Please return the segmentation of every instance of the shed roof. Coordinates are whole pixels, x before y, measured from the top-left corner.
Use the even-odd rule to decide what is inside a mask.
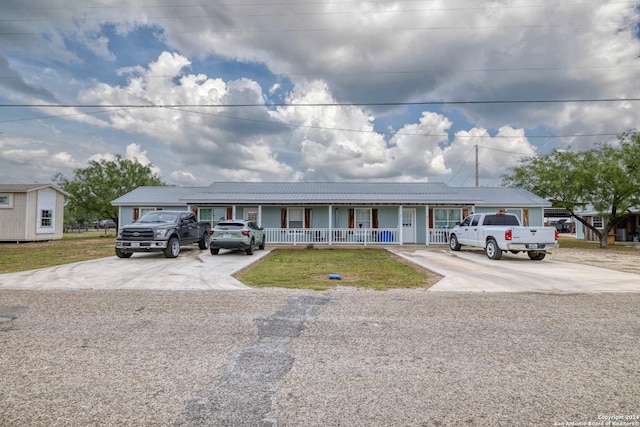
[[[65,196],[69,196],[69,194],[57,186],[53,184],[47,183],[34,183],[32,184],[0,184],[0,192],[5,193],[25,193],[42,189],[47,188],[51,188],[65,195]]]

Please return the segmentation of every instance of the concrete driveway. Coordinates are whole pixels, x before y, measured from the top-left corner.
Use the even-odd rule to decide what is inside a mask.
[[[626,292],[640,292],[640,275],[621,272],[569,262],[555,261],[552,254],[541,261],[531,261],[526,254],[504,254],[501,260],[492,260],[487,257],[483,250],[465,249],[455,252],[443,247],[438,249],[430,248],[397,248],[393,250],[398,255],[445,277],[429,290],[433,291],[490,292],[536,292],[569,293]]]
[[[230,275],[257,261],[267,254],[270,250],[256,251],[251,257],[240,251],[222,251],[218,256],[193,248],[183,248],[179,257],[166,260],[162,254],[135,254],[129,260],[112,257],[30,271],[0,275],[0,289],[136,289],[159,290],[236,290],[249,289],[244,285]],[[401,247],[387,248],[404,258],[444,276],[430,291],[489,292],[539,292],[562,293],[625,292],[640,292],[640,275],[620,272],[568,262],[554,261],[552,254],[542,261],[532,261],[524,254],[505,254],[500,261],[489,260],[481,250],[464,250],[454,253],[447,248]]]
[[[269,250],[256,250],[251,257],[240,251],[223,251],[217,256],[211,255],[209,251],[201,251],[195,248],[183,248],[176,259],[167,259],[160,253],[138,253],[127,259],[121,259],[116,256],[24,272],[0,274],[0,289],[135,289],[158,290],[236,290],[249,289],[244,285],[230,275],[257,261],[267,254]]]

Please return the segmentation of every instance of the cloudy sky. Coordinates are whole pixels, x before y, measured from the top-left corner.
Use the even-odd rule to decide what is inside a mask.
[[[478,145],[480,185],[498,185],[502,173],[524,156],[546,154],[555,148],[581,150],[600,142],[614,141],[619,133],[638,127],[640,116],[640,1],[609,0],[371,0],[2,0],[0,7],[0,183],[50,182],[57,172],[69,178],[92,159],[111,158],[115,153],[151,165],[165,183],[180,185],[207,185],[214,181],[429,181],[458,186],[475,186],[475,149]]]

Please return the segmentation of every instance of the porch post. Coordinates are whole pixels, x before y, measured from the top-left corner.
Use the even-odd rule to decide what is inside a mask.
[[[332,237],[333,235],[332,230],[333,226],[332,219],[333,221],[332,214],[332,205],[328,205],[328,233],[329,231],[328,241],[329,245],[332,245]]]
[[[232,208],[232,218],[234,219],[238,218],[236,216],[236,205],[233,205]]]
[[[257,218],[257,222],[259,227],[262,227],[262,205],[259,205],[258,208]]]
[[[430,244],[430,231],[431,231],[429,227],[429,207],[428,204],[425,208],[425,216],[426,224],[425,222],[426,228],[426,237],[425,241],[427,246],[431,245]]]
[[[399,204],[398,215],[398,223],[399,233],[398,240],[400,245],[403,245],[403,206]]]

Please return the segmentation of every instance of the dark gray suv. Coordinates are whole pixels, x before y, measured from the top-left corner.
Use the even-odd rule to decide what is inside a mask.
[[[246,220],[225,220],[220,222],[214,227],[211,235],[209,248],[212,255],[217,255],[220,249],[245,250],[248,255],[252,255],[257,244],[260,250],[265,249],[265,233],[262,227],[260,227],[254,222]]]

